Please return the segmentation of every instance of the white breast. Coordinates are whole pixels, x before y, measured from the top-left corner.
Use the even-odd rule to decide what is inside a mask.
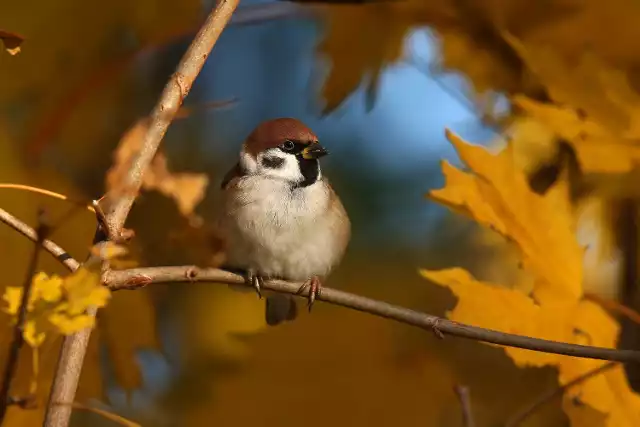
[[[345,220],[348,234],[348,221],[341,205],[339,210],[329,209],[331,191],[323,179],[307,187],[291,190],[287,182],[258,176],[247,176],[240,179],[237,184],[227,191],[224,204],[223,227],[227,235],[227,261],[229,265],[240,268],[254,268],[260,275],[281,277],[292,280],[305,280],[314,275],[322,276],[327,275],[342,256],[346,242],[341,233],[344,234]]]

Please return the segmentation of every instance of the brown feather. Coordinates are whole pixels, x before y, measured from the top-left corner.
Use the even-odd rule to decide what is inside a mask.
[[[236,178],[239,178],[245,175],[245,171],[242,168],[239,162],[234,165],[234,167],[225,174],[221,183],[221,189],[226,190],[231,182]]]
[[[293,118],[280,118],[261,123],[246,139],[246,149],[248,153],[254,155],[266,149],[277,147],[286,140],[291,140],[311,144],[317,142],[318,139],[311,129],[298,120]]]

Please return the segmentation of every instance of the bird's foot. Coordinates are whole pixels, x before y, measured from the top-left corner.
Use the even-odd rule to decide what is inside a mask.
[[[262,297],[261,289],[264,284],[264,278],[256,273],[254,270],[250,269],[248,270],[247,271],[247,283],[253,286],[259,298],[261,299]]]
[[[304,292],[309,287],[308,304],[308,309],[310,312],[316,299],[320,295],[321,287],[322,289],[322,284],[318,276],[313,276],[305,282],[303,284],[299,289],[297,293],[300,294]]]

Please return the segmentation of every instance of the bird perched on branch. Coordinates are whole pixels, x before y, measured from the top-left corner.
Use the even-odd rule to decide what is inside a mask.
[[[227,268],[244,270],[259,296],[265,278],[276,278],[294,281],[304,281],[303,288],[309,288],[309,310],[322,286],[322,281],[341,260],[350,239],[350,221],[341,201],[321,171],[319,159],[329,153],[320,144],[315,134],[301,122],[292,118],[279,118],[262,123],[247,137],[241,149],[239,161],[225,176],[222,183],[223,199],[219,224],[224,242]],[[271,325],[295,318],[297,310],[291,295],[278,294],[267,297],[266,322]]]

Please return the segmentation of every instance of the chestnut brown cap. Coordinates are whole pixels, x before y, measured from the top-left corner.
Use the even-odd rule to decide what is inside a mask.
[[[245,142],[245,148],[248,153],[254,155],[267,149],[277,147],[287,140],[309,144],[317,143],[318,139],[311,129],[297,119],[291,118],[278,118],[272,120],[266,121],[257,126],[247,138]]]

